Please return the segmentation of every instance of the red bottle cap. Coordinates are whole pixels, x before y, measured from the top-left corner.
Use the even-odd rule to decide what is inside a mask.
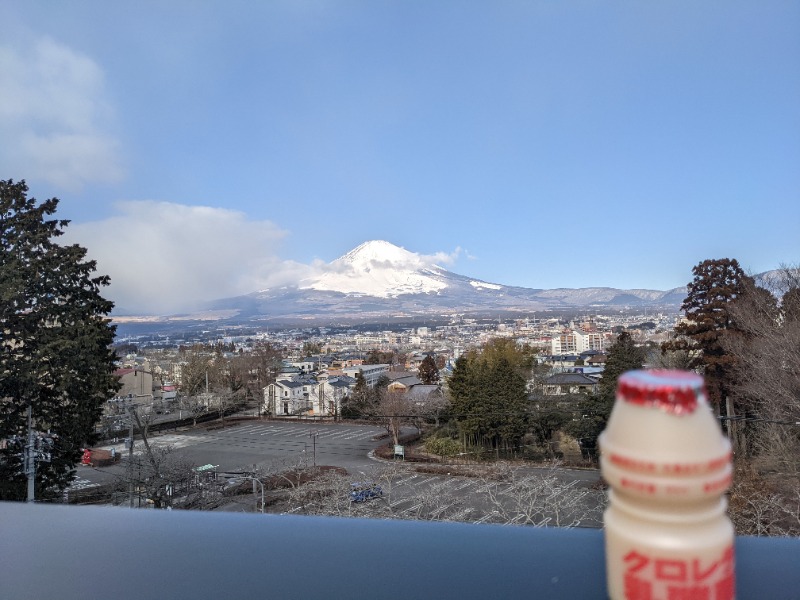
[[[672,370],[637,370],[623,373],[618,380],[617,393],[624,401],[646,407],[655,407],[675,415],[690,414],[696,409],[700,396],[705,397],[704,381],[701,376],[691,372]]]

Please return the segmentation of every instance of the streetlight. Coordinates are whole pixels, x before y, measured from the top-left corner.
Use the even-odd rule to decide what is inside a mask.
[[[253,493],[256,494],[256,482],[261,486],[261,513],[264,514],[265,498],[265,490],[263,482],[259,479],[255,477],[249,477],[253,482]]]
[[[226,477],[229,475],[234,475],[236,479],[251,480],[253,483],[253,493],[256,494],[256,484],[259,484],[261,487],[261,509],[260,511],[263,515],[265,507],[265,488],[263,482],[258,478],[254,476],[248,475],[244,475],[240,473],[229,473]]]

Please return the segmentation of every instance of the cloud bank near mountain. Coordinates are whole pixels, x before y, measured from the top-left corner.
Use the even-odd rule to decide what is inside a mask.
[[[129,201],[116,204],[117,214],[101,221],[70,225],[64,238],[66,242],[79,243],[89,249],[89,257],[97,260],[99,273],[111,275],[111,285],[104,295],[115,302],[118,311],[127,313],[166,314],[194,310],[217,298],[249,293],[257,289],[293,284],[311,270],[309,266],[281,259],[278,252],[287,233],[269,221],[250,221],[242,212],[202,206],[190,206],[160,201]]]

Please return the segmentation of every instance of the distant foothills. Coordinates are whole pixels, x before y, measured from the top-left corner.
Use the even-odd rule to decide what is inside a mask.
[[[643,310],[677,312],[686,295],[686,286],[664,291],[644,289],[618,289],[610,287],[539,289],[503,285],[479,280],[454,273],[425,260],[422,256],[385,241],[377,240],[366,242],[327,265],[317,276],[303,280],[292,286],[257,291],[241,296],[216,300],[194,313],[159,316],[113,315],[115,323],[163,325],[213,321],[253,326],[326,325],[337,323],[403,323],[460,315],[513,318],[540,312],[555,312]]]

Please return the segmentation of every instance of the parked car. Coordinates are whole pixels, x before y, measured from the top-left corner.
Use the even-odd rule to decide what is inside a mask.
[[[379,485],[369,482],[357,482],[351,484],[351,489],[350,496],[351,502],[364,502],[370,499],[379,497],[383,495],[383,491]]]

